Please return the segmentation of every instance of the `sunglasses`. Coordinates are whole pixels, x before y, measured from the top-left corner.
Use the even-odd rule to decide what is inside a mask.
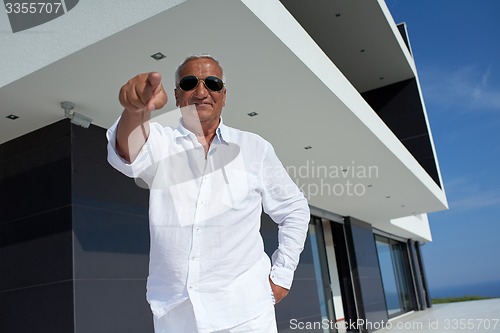
[[[183,91],[189,91],[195,89],[199,82],[202,81],[207,89],[211,91],[218,92],[222,90],[224,86],[224,82],[219,78],[215,76],[208,76],[204,79],[197,78],[196,76],[191,75],[183,77],[179,82],[178,85]]]

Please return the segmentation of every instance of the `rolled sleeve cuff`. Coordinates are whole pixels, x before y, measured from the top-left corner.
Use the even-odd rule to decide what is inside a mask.
[[[273,266],[270,273],[270,277],[273,283],[287,289],[290,289],[291,287],[294,275],[294,270],[289,269],[282,267]]]
[[[151,162],[149,156],[148,144],[145,144],[142,148],[139,154],[134,161],[130,163],[122,158],[118,153],[116,149],[116,130],[119,119],[109,128],[106,134],[108,141],[108,161],[113,167],[127,176],[133,178],[137,178],[140,174]]]

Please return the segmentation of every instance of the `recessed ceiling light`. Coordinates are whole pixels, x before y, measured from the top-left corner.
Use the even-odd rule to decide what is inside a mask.
[[[339,13],[338,13],[334,16],[339,17],[342,15]]]
[[[307,150],[312,149],[312,146],[306,146],[303,148]]]
[[[15,120],[19,118],[20,117],[13,114],[11,114],[5,117],[11,120]]]
[[[380,80],[384,80],[384,77],[379,77]]]
[[[251,112],[247,114],[249,115],[247,116],[253,117],[259,114],[256,112]]]
[[[161,60],[167,57],[163,54],[164,53],[158,52],[150,56],[154,59],[158,61],[159,60]]]
[[[386,196],[386,200],[387,199],[391,198],[391,196]]]
[[[365,52],[365,49],[361,49],[360,52],[363,53]]]

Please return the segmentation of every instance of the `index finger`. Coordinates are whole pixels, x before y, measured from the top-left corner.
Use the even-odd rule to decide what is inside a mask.
[[[161,76],[158,72],[153,72],[148,74],[147,81],[147,88],[150,92],[150,96],[149,100],[146,105],[147,105],[147,110],[152,111],[160,109],[165,105],[167,101],[167,97],[165,92],[161,83]]]
[[[151,72],[150,74],[149,72],[147,79],[148,83],[151,87],[153,92],[156,90],[161,83],[161,74],[157,72]]]

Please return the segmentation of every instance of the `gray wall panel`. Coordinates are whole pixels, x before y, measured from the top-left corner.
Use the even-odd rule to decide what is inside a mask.
[[[145,297],[145,280],[76,280],[75,285],[75,333],[109,333],[113,332],[126,333],[153,333],[152,315]]]
[[[73,332],[74,325],[73,316],[73,281],[66,281],[58,283],[42,285],[34,287],[14,290],[6,292],[0,292],[0,332],[5,333],[68,333]]]
[[[38,285],[68,280],[73,278],[71,215],[71,206],[62,208],[0,225],[0,291],[30,287]]]
[[[73,208],[74,214],[74,239],[75,279],[116,279],[120,278],[139,279],[145,279],[148,273],[149,253],[149,226],[147,217],[116,212],[93,208],[76,206]]]

